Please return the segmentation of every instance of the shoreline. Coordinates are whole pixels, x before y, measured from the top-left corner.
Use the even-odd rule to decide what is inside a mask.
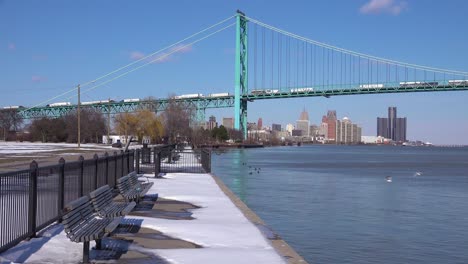
[[[261,232],[280,256],[288,263],[307,263],[302,256],[301,256],[285,241],[278,235],[251,209],[234,194],[224,183],[220,178],[212,173],[209,173],[219,187],[223,192],[231,201],[243,214],[246,218],[254,224]]]

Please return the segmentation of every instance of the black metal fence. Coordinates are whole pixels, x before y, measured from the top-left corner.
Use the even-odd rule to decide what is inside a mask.
[[[62,210],[66,204],[106,184],[115,187],[117,179],[135,170],[135,150],[124,153],[105,154],[102,158],[95,155],[93,159],[86,160],[81,156],[77,162],[67,162],[61,157],[59,164],[41,167],[34,161],[29,165],[31,169],[4,173],[0,173],[0,253],[29,237],[35,237],[37,231],[60,219]]]
[[[183,145],[168,145],[168,146],[145,148],[137,151],[135,156],[137,160],[136,165],[136,169],[138,173],[154,173],[155,177],[160,173],[180,172],[193,173],[207,173],[211,172],[211,151],[206,149],[196,149],[194,150],[188,147],[184,147]]]

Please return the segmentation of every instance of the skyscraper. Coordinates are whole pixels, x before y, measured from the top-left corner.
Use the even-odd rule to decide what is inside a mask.
[[[390,138],[388,135],[388,118],[382,118],[378,117],[377,120],[377,136],[380,136],[386,138]]]
[[[302,131],[302,136],[309,136],[309,133],[310,125],[308,112],[304,109],[300,115],[300,119],[296,121],[296,129]]]
[[[211,116],[210,115],[209,120],[206,125],[206,127],[208,130],[212,130],[214,128],[218,126],[218,125],[216,121],[216,117],[215,116]]]
[[[327,129],[326,133],[324,133],[325,138],[329,141],[336,141],[336,124],[337,118],[336,111],[334,110],[329,110],[327,113],[327,115],[322,117],[322,124],[324,124],[325,122]],[[325,127],[326,126],[322,125],[321,128]]]
[[[228,129],[233,129],[234,127],[234,118],[223,118],[223,126]]]
[[[263,128],[263,123],[262,118],[259,118],[257,123],[259,131],[260,130]]]
[[[398,142],[406,142],[406,126],[407,122],[406,117],[402,118],[397,117],[397,107],[388,107],[388,118],[383,118],[377,117],[377,136],[382,136],[382,137],[391,139]]]

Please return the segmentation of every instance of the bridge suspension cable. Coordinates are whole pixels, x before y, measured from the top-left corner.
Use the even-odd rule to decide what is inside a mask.
[[[248,21],[256,24],[263,27],[298,40],[300,40],[311,44],[343,53],[363,58],[399,66],[405,66],[410,68],[414,68],[420,70],[425,70],[429,71],[449,74],[460,75],[467,75],[468,77],[468,72],[444,69],[413,64],[383,58],[370,55],[349,50],[341,48],[324,43],[300,36],[295,34],[278,28],[249,17],[245,17],[249,20]]]
[[[272,26],[249,17],[244,17],[250,22],[248,30],[249,38],[249,69],[255,75],[249,78],[249,94],[258,98],[266,98],[270,96],[275,98],[309,94],[319,92],[324,94],[329,92],[335,94],[348,93],[354,90],[357,94],[375,91],[399,92],[403,89],[420,89],[417,91],[432,89],[447,89],[460,88],[468,86],[468,72],[444,69],[413,64],[382,58],[337,47],[300,36]]]
[[[187,44],[179,46],[178,45],[192,39],[197,36],[222,25],[235,17],[231,16],[201,30],[170,45],[151,53],[150,54],[107,73],[92,80],[84,83],[81,86],[81,88],[88,86],[130,67],[143,61],[151,60],[137,67],[125,72],[85,90],[83,93],[88,92],[106,84],[122,77],[128,74],[144,67],[159,60],[163,59],[179,51],[201,41],[226,29],[236,24],[234,23],[230,24],[226,26],[200,38]],[[27,110],[43,105],[51,101],[64,96],[72,92],[78,91],[76,87],[71,89],[58,95],[41,102],[31,107],[26,109]],[[155,58],[156,59],[150,59],[158,54],[174,47],[178,47],[169,52]],[[72,99],[78,95],[74,95],[65,99],[67,100]]]

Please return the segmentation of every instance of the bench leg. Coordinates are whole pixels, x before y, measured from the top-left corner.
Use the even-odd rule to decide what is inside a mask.
[[[85,241],[83,247],[83,263],[87,264],[88,262],[89,264],[89,241]]]
[[[101,250],[102,246],[102,240],[100,239],[96,239],[96,250]]]

